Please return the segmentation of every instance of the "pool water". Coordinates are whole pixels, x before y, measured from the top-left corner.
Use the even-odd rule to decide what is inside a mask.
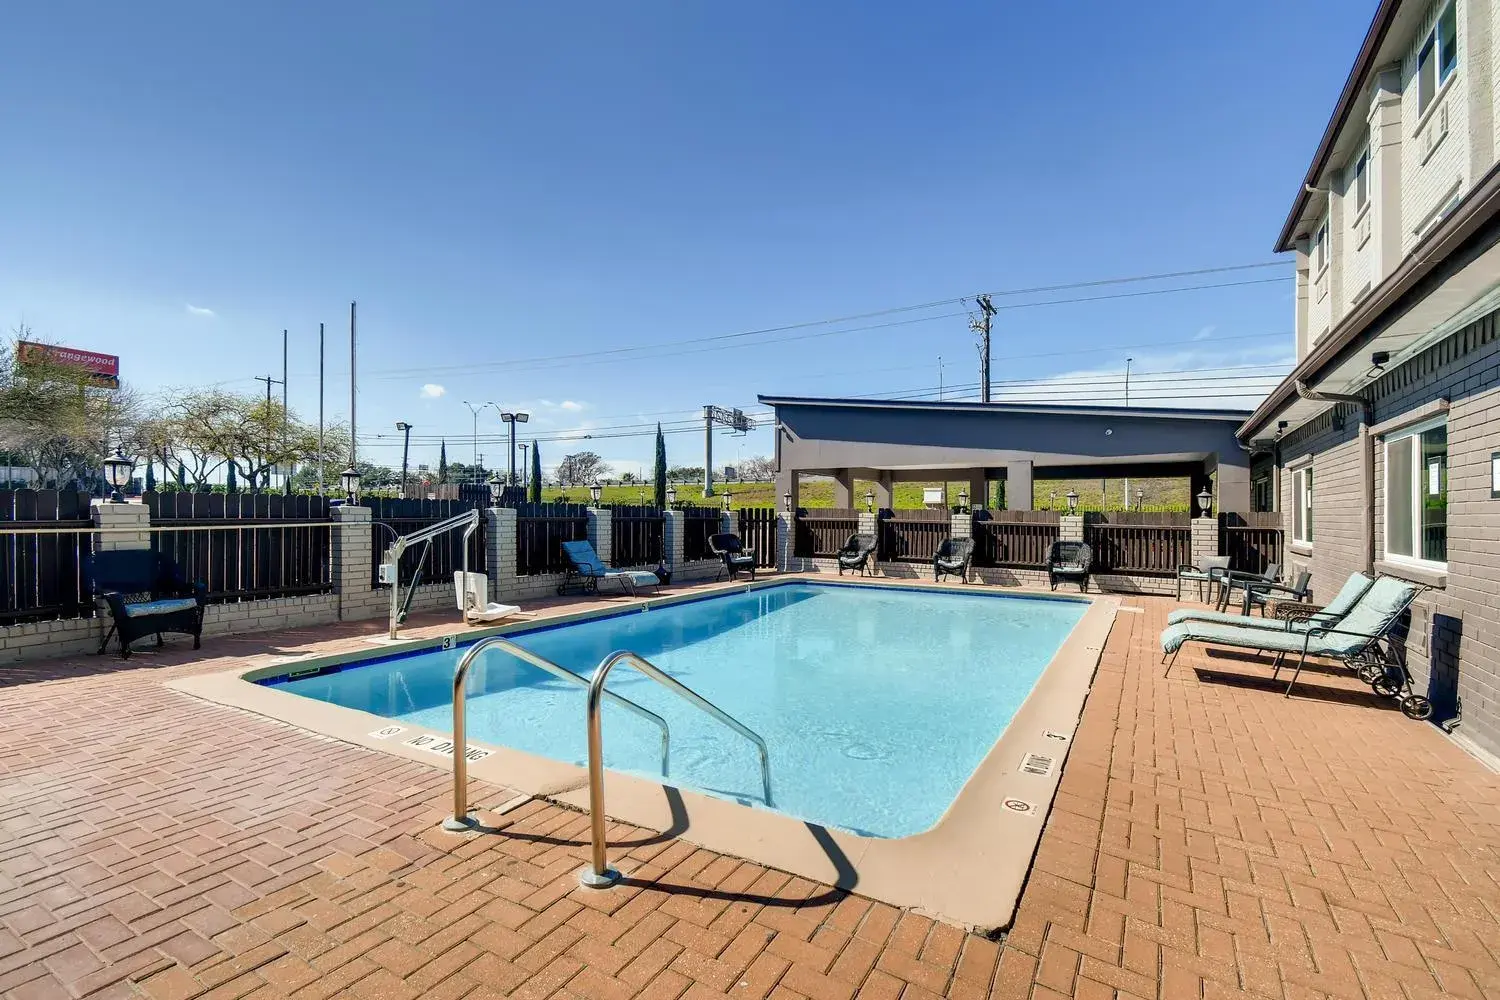
[[[937,821],[998,738],[1087,606],[1083,601],[862,586],[786,584],[511,634],[519,645],[586,677],[615,650],[635,651],[761,735],[769,746],[774,808],[799,818],[872,836],[901,837],[925,831]],[[501,650],[490,649],[472,667],[466,689],[469,738],[582,765],[586,762],[585,690],[536,669]],[[451,682],[464,647],[366,661],[314,676],[262,680],[283,690],[441,731],[452,731]],[[741,736],[622,663],[610,673],[609,689],[665,717],[671,729],[670,783],[760,806],[761,776],[755,747]],[[606,700],[602,713],[606,766],[660,780],[660,729]]]

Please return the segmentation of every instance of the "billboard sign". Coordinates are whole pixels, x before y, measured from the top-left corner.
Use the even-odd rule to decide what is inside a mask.
[[[93,384],[114,388],[119,388],[119,357],[85,350],[26,341],[17,341],[17,359],[23,365],[28,363],[47,362],[55,365],[77,369],[87,374]]]

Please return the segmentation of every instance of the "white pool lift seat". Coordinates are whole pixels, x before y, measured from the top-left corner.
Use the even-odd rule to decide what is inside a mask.
[[[517,606],[488,602],[488,582],[486,574],[471,572],[467,574],[467,594],[465,586],[465,574],[461,571],[454,571],[454,581],[458,608],[468,622],[494,622],[518,614],[521,609]]]

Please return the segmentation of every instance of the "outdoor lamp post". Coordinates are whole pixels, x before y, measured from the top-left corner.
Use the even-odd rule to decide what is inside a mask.
[[[354,505],[357,501],[360,482],[360,475],[352,465],[340,474],[340,483],[345,495],[347,504]]]
[[[873,513],[874,498],[875,500],[874,494],[872,489],[868,489],[864,497],[868,511]]]
[[[792,495],[790,491],[783,494],[783,510],[790,511],[792,507]]]
[[[399,496],[404,500],[407,495],[407,478],[410,432],[412,426],[409,422],[398,421],[395,426],[398,431],[404,434]]]
[[[1144,490],[1138,489],[1136,493],[1137,509],[1139,511],[1143,509],[1144,495]]]
[[[602,486],[596,482],[590,486],[590,496],[593,503],[597,505],[600,501],[602,497]]]
[[[723,494],[723,508],[726,512],[731,509],[732,501],[732,493],[726,489]]]
[[[961,488],[958,499],[961,511],[968,509],[969,495],[966,488]]]
[[[489,493],[492,505],[498,505],[502,496],[504,485],[496,473],[491,476],[487,483],[489,489]]]
[[[1070,489],[1065,498],[1067,503],[1070,515],[1075,515],[1079,500],[1079,496],[1074,489]]]
[[[106,479],[113,489],[108,502],[115,503],[125,503],[120,490],[128,486],[134,466],[134,461],[124,456],[122,450],[117,447],[115,453],[105,459],[103,463]]]
[[[515,479],[516,424],[529,422],[529,413],[521,411],[501,411],[501,419],[509,428],[509,459],[507,484],[515,484]]]
[[[1208,516],[1212,502],[1212,495],[1206,484],[1196,496],[1196,499],[1200,508],[1201,516]]]
[[[666,489],[665,494],[666,501],[669,508],[675,505],[677,497],[677,492],[675,486],[669,484]]]

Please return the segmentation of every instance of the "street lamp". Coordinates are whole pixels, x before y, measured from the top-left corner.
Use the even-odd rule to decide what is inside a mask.
[[[723,509],[726,511],[730,510],[732,503],[732,493],[726,489],[723,494]]]
[[[1201,512],[1201,516],[1208,516],[1212,502],[1212,494],[1206,484],[1197,495],[1196,498]]]
[[[395,426],[397,430],[403,432],[404,436],[403,447],[403,455],[401,467],[400,494],[401,498],[405,499],[407,495],[406,490],[410,431],[413,425],[404,421],[398,421]]]
[[[677,498],[677,491],[675,485],[668,484],[665,493],[666,500],[669,508],[675,505]]]
[[[501,419],[509,428],[509,468],[507,481],[510,485],[515,483],[516,424],[529,422],[529,413],[521,411],[501,411]]]
[[[600,501],[602,497],[602,486],[596,482],[590,486],[590,494],[592,502],[597,505]]]
[[[1079,500],[1079,496],[1075,490],[1071,488],[1065,496],[1070,515],[1075,514]]]
[[[340,483],[346,497],[346,502],[351,505],[357,502],[360,479],[358,471],[352,465],[340,474]]]
[[[464,405],[470,409],[473,417],[473,454],[476,482],[478,481],[478,471],[480,466],[477,448],[477,414],[487,407],[498,407],[491,400],[478,404],[467,401],[462,401]]]
[[[961,488],[959,495],[959,505],[962,510],[967,510],[969,499],[969,495],[966,488]]]
[[[492,474],[487,483],[489,489],[489,493],[492,505],[498,506],[502,496],[504,485],[499,478],[497,474]]]
[[[106,479],[113,489],[109,499],[110,503],[125,503],[120,490],[128,486],[135,464],[133,460],[124,456],[122,450],[117,447],[115,453],[105,459],[103,463]]]

